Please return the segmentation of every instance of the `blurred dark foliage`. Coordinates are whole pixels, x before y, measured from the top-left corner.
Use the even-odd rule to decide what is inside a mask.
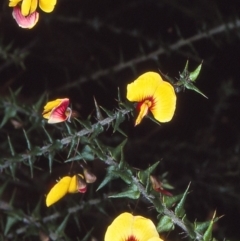
[[[16,64],[15,57],[11,60],[0,57],[0,92],[2,96],[8,95],[8,88],[15,90],[22,87],[19,98],[29,106],[45,93],[48,99],[63,97],[69,97],[73,108],[84,119],[94,111],[93,95],[100,105],[111,110],[117,106],[117,87],[125,99],[127,84],[146,71],[160,71],[176,78],[188,59],[192,70],[203,60],[203,67],[196,84],[209,99],[187,90],[178,94],[176,114],[171,122],[160,126],[145,118],[139,127],[133,128],[133,119],[121,125],[130,138],[124,152],[128,162],[136,168],[146,168],[155,161],[162,160],[156,174],[168,173],[168,182],[174,186],[173,194],[182,193],[191,181],[191,192],[188,196],[186,210],[191,221],[197,220],[203,221],[211,218],[213,212],[217,209],[217,216],[224,215],[216,225],[214,234],[220,240],[224,239],[239,240],[240,188],[240,162],[239,158],[240,138],[239,92],[240,84],[240,46],[239,1],[197,0],[123,0],[119,1],[103,0],[59,0],[53,13],[49,14],[41,12],[39,22],[31,31],[19,28],[12,17],[7,0],[1,2],[0,19],[0,42],[3,47],[12,43],[12,48],[21,50],[27,55],[23,65]],[[49,176],[48,169],[38,159],[39,170],[35,171],[33,179],[29,176],[29,171],[21,167],[17,172],[18,182],[12,181],[2,200],[8,200],[15,189],[18,199],[17,207],[26,211],[34,208],[41,195],[43,204],[44,195],[49,189],[48,182],[62,175],[61,165],[53,166],[53,174]],[[141,214],[151,215],[146,209],[146,205],[127,200],[111,200],[102,207],[102,212],[96,212],[93,206],[79,213],[80,225],[84,230],[72,229],[69,222],[66,231],[71,237],[79,236],[94,226],[94,236],[103,237],[104,231],[115,215],[125,210],[134,210]],[[0,139],[3,144],[9,134],[19,139],[16,151],[24,151],[25,141],[21,130],[15,130],[9,123],[0,130]],[[111,146],[117,146],[121,137],[107,133],[101,137],[103,142]],[[99,180],[104,177],[104,167],[98,163],[91,164]],[[36,133],[29,137],[41,144],[41,134]],[[116,181],[105,192],[115,191],[120,184]],[[43,216],[50,212],[42,204],[41,211]],[[7,146],[0,143],[0,152],[5,153]],[[217,33],[210,31],[222,27]],[[80,197],[70,197],[79,202]],[[92,187],[93,192],[97,188],[97,184]],[[185,44],[180,44],[180,40],[185,40]],[[108,212],[109,220],[103,210]],[[4,177],[0,173],[0,182]],[[193,36],[200,36],[195,41]],[[89,200],[86,193],[84,200]],[[229,29],[228,24],[235,26]]]

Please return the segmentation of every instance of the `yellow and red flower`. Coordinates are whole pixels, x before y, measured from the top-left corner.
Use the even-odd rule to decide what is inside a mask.
[[[132,102],[137,102],[137,107],[136,107],[139,112],[138,116],[135,122],[135,126],[139,124],[142,121],[143,117],[147,115],[150,110],[156,120],[160,122],[169,122],[172,118],[174,114],[176,106],[176,95],[173,86],[169,82],[163,81],[161,77],[158,73],[152,72],[146,72],[140,76],[132,83],[127,85],[127,99]]]
[[[134,216],[131,214],[126,212],[119,215],[112,223],[108,228],[105,234],[105,238],[104,241],[113,241],[111,240],[118,241],[163,241],[159,236],[159,235],[155,226],[151,220],[141,216]]]
[[[69,103],[69,99],[67,98],[63,98],[65,99],[57,99],[53,101],[48,102],[44,107],[44,110],[42,114],[44,118],[48,119],[48,123],[52,124],[62,122],[67,120],[70,121],[71,116],[72,112],[71,108],[68,107]]]
[[[46,206],[48,207],[56,202],[62,198],[68,193],[75,193],[79,192],[81,193],[85,193],[87,189],[87,185],[85,181],[83,176],[81,174],[77,174],[72,177],[68,176],[66,176],[60,179],[59,182],[56,183],[47,195],[46,202]]]
[[[56,0],[9,0],[9,7],[13,7],[13,16],[16,21],[20,27],[27,28],[32,28],[37,22],[39,18],[39,14],[36,10],[38,5],[42,11],[49,13],[52,12],[56,4]],[[28,22],[30,21],[32,23],[31,24]],[[31,21],[29,20],[29,19],[30,17]]]

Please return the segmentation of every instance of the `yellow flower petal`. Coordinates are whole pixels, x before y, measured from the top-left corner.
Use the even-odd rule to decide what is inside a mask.
[[[66,195],[68,192],[70,183],[72,178],[68,176],[66,176],[59,180],[59,182],[57,182],[47,195],[46,202],[46,206],[48,207],[56,202]]]
[[[132,83],[127,85],[127,100],[134,102],[139,102],[140,113],[135,123],[135,125],[139,124],[144,116],[145,116],[149,110],[153,113],[154,118],[160,122],[167,122],[171,120],[174,114],[176,106],[176,95],[173,87],[169,82],[163,81],[161,77],[158,73],[152,72],[147,72],[140,76]]]
[[[30,14],[36,11],[38,3],[38,0],[31,0],[30,13]]]
[[[46,202],[46,206],[48,206],[48,207],[56,202],[66,195],[68,193],[75,193],[79,192],[83,193],[86,192],[86,182],[84,181],[84,177],[80,174],[77,174],[72,177],[68,176],[66,176],[59,180],[59,182],[57,182],[47,195]],[[79,183],[79,179],[81,179],[81,186]]]
[[[53,11],[54,8],[56,4],[56,0],[39,0],[39,5],[40,7],[43,11],[48,13]]]
[[[159,121],[160,122],[167,122],[171,120],[174,114],[176,107],[176,95],[173,86],[169,83],[163,80],[156,90],[154,97],[155,104],[150,110],[152,113],[155,119]]]
[[[15,7],[18,3],[22,1],[23,0],[10,0],[9,3],[9,7]]]
[[[61,104],[63,99],[56,99],[56,100],[48,102],[44,107],[44,110],[43,115],[47,114],[52,111],[53,108],[57,107]]]
[[[136,102],[140,102],[144,100],[145,98],[152,97],[155,92],[157,87],[162,80],[162,79],[158,73],[152,72],[146,72],[140,76],[132,83],[127,85],[127,98],[129,101]]]
[[[26,16],[30,14],[31,5],[31,1],[33,0],[23,0],[21,6],[21,11],[23,16]]]
[[[108,228],[105,235],[105,241],[126,241],[130,240],[143,241],[147,241],[152,238],[159,238],[158,241],[162,241],[161,240],[155,226],[151,220],[143,217],[141,216],[133,216],[132,214],[128,213],[123,213],[116,218]]]

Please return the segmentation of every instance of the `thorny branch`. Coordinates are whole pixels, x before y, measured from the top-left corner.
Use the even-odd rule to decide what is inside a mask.
[[[191,37],[186,39],[181,39],[167,48],[161,47],[154,51],[150,53],[123,63],[121,63],[110,68],[109,69],[101,70],[87,77],[81,77],[71,83],[69,83],[66,85],[62,86],[56,90],[55,89],[55,93],[63,90],[67,88],[72,88],[77,86],[90,80],[95,80],[103,76],[108,75],[111,73],[116,72],[135,65],[147,60],[151,60],[151,59],[155,60],[157,59],[159,55],[165,54],[167,52],[177,50],[184,46],[188,45],[205,38],[208,38],[217,34],[219,34],[225,31],[228,31],[236,29],[240,27],[240,19],[236,19],[235,22],[231,22],[224,24],[218,26],[207,31],[203,32],[202,32]]]
[[[96,126],[99,124],[103,126],[105,126],[111,123],[116,119],[119,112],[123,115],[129,114],[130,110],[122,109],[124,110],[119,110],[119,111],[115,113],[113,117],[109,117],[97,122],[98,123],[93,124],[91,128],[89,129],[85,128],[75,134],[64,138],[60,140],[61,144],[64,145],[70,144],[72,140],[77,137],[80,137],[93,133]],[[0,161],[4,161],[2,162],[5,163],[0,165],[0,170],[2,170],[11,166],[14,161],[12,157],[8,157],[10,158],[1,158]],[[25,154],[21,154],[18,160],[20,162],[26,161],[30,159],[35,154],[30,151],[29,152]],[[53,144],[49,144],[40,148],[39,152],[43,155],[48,152],[51,151],[51,146],[52,148]]]

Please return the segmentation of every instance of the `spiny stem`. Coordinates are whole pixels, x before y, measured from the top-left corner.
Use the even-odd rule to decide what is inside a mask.
[[[131,111],[126,109],[120,109],[122,110],[118,110],[112,117],[108,117],[103,120],[99,121],[91,126],[91,128],[87,129],[85,128],[78,132],[73,135],[66,137],[60,140],[60,141],[62,145],[66,145],[72,142],[73,139],[77,137],[80,137],[93,133],[96,126],[100,124],[100,125],[105,126],[111,123],[116,119],[119,112],[121,112],[122,115],[125,115],[129,113]],[[4,158],[0,159],[0,161],[2,160],[4,164],[0,165],[0,169],[4,169],[10,166],[14,162],[16,162],[15,158],[10,157],[8,158]],[[34,152],[29,151],[27,154],[22,154],[18,155],[18,162],[22,162],[27,160],[32,156],[34,156]],[[40,152],[42,156],[50,150],[53,144],[49,144],[40,148]]]

